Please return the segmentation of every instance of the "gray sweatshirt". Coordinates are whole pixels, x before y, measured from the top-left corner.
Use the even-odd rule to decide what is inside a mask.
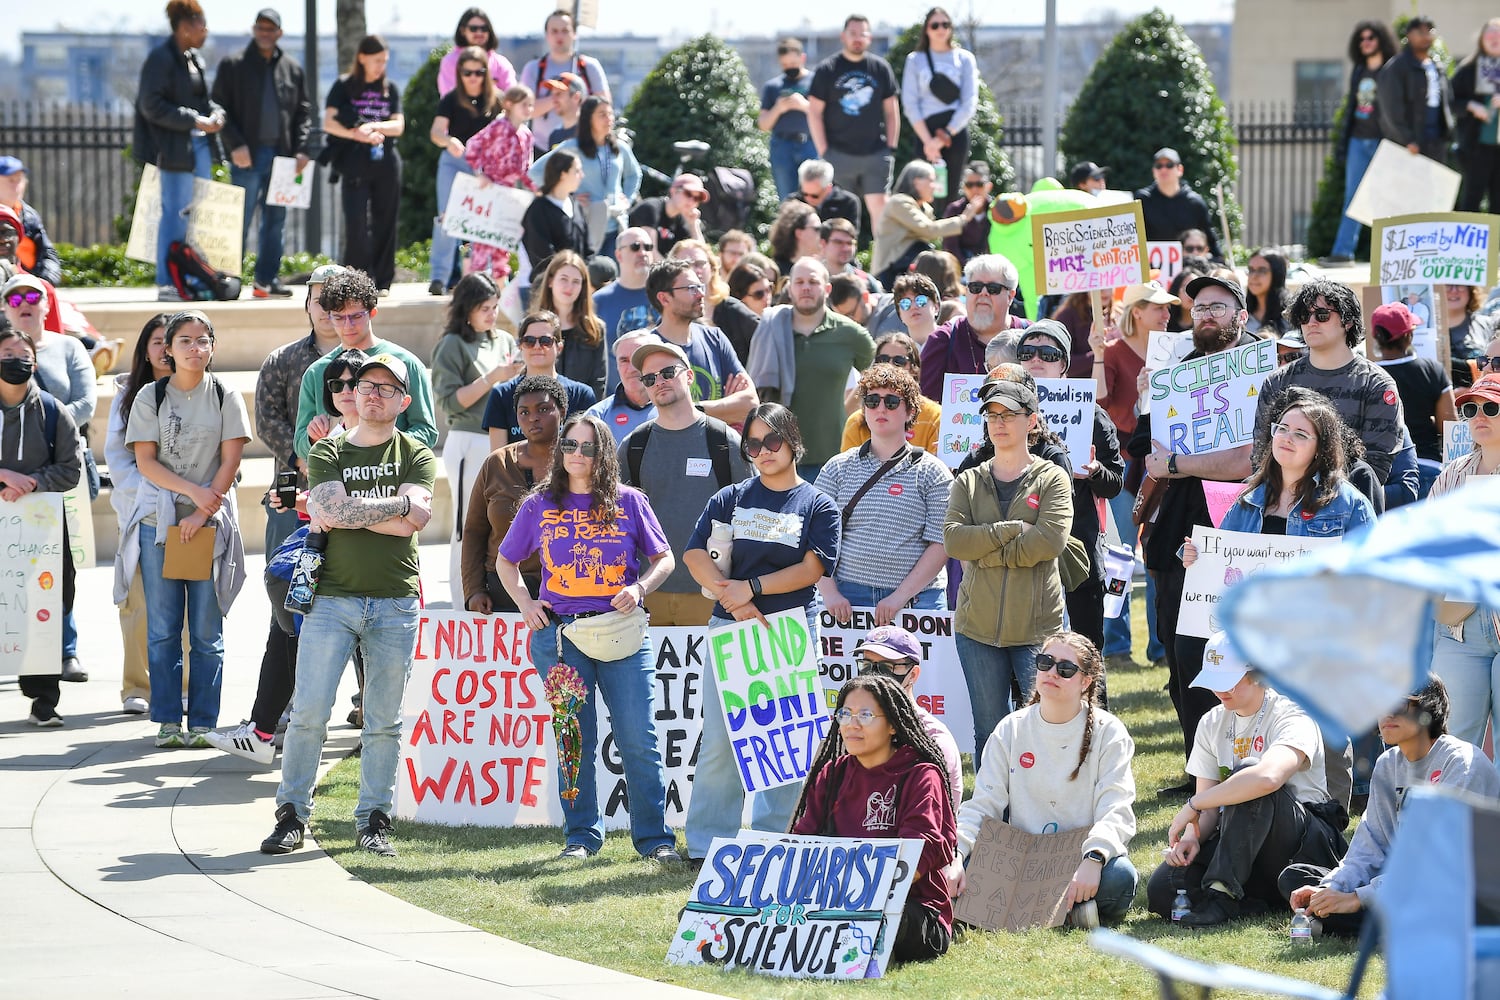
[[[0,406],[0,468],[25,474],[37,479],[37,492],[64,492],[79,483],[82,465],[79,434],[67,408],[59,404],[55,439],[50,450],[45,437],[45,416],[39,389],[32,382],[25,398],[15,407]]]
[[[37,347],[37,383],[66,407],[76,428],[87,424],[93,417],[97,400],[97,376],[87,350],[77,338],[64,334],[48,334]]]

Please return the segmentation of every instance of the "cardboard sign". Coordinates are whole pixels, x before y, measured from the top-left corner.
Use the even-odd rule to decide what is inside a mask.
[[[1497,245],[1491,215],[1453,212],[1377,218],[1371,236],[1371,274],[1381,284],[1459,284],[1489,287],[1498,273],[1496,265]]]
[[[1175,454],[1200,455],[1231,449],[1253,441],[1256,408],[1261,384],[1277,368],[1276,343],[1265,340],[1186,361],[1167,369],[1152,370],[1149,379],[1151,394],[1150,410],[1152,437]]]
[[[232,184],[221,183],[194,177],[194,196],[190,204],[187,240],[201,251],[214,268],[239,275],[242,265],[242,249],[244,190]],[[154,264],[157,252],[157,234],[161,216],[160,177],[155,165],[147,164],[143,169],[125,255],[130,258]]]
[[[1269,535],[1218,530],[1195,525],[1192,536],[1199,553],[1197,560],[1186,571],[1178,622],[1178,634],[1207,638],[1222,627],[1217,614],[1217,607],[1224,593],[1247,577],[1269,566],[1279,566],[1312,552],[1341,542],[1339,537],[1329,538]]]
[[[0,550],[6,553],[6,571],[0,581],[0,674],[38,675],[57,674],[62,657],[63,510],[61,493],[30,493],[13,502],[0,502]]]
[[[1434,160],[1411,152],[1391,140],[1382,139],[1345,213],[1349,217],[1372,228],[1378,220],[1450,212],[1456,202],[1461,182],[1461,174]],[[1377,244],[1372,238],[1372,256]],[[1372,274],[1379,274],[1372,264]]]
[[[1459,420],[1445,422],[1443,426],[1443,464],[1446,465],[1472,452],[1473,446],[1471,431],[1467,422]]]
[[[1096,381],[1091,378],[1036,379],[1042,419],[1049,428],[1061,438],[1074,472],[1078,471],[1092,459]]]
[[[1183,265],[1184,255],[1183,244],[1179,241],[1147,241],[1147,264],[1150,271],[1157,272],[1156,277],[1165,286],[1180,273]]]
[[[994,818],[984,819],[966,869],[966,890],[954,902],[954,919],[990,930],[1022,931],[1038,927],[1060,927],[1069,912],[1064,897],[1082,858],[1082,847],[1090,828],[1041,835],[1030,834]]]
[[[310,161],[298,174],[295,158],[278,156],[273,159],[272,168],[265,202],[269,205],[293,209],[309,209],[315,180],[316,162]]]
[[[985,379],[983,374],[946,374],[944,378],[943,396],[941,402],[941,423],[938,446],[938,455],[949,469],[957,469],[968,455],[982,446],[985,440],[984,420],[980,412],[978,393]]]
[[[819,693],[817,649],[809,633],[803,611],[796,609],[767,617],[769,627],[754,619],[713,630],[708,636],[709,662],[714,672],[719,698],[718,710],[724,713],[731,746],[744,789],[751,793],[803,781],[821,741],[832,723]]]
[[[525,190],[493,183],[476,175],[456,174],[443,220],[443,231],[448,235],[513,251],[520,249],[523,216],[536,196]]]
[[[1039,296],[1116,288],[1147,281],[1145,230],[1140,202],[1134,201],[1127,205],[1102,207],[1033,216],[1032,225],[1037,291]]]
[[[1399,301],[1413,314],[1419,324],[1412,334],[1412,351],[1418,357],[1424,357],[1435,361],[1446,371],[1450,365],[1451,348],[1442,287],[1422,284],[1394,284],[1390,285],[1366,285],[1360,290],[1361,306],[1368,319],[1380,305]],[[1366,336],[1364,340],[1364,352],[1373,362],[1382,363],[1374,336]]]
[[[862,979],[883,976],[922,845],[920,840],[868,840],[745,833],[734,839],[714,838],[665,957],[670,964],[736,967],[779,977],[831,979]]]

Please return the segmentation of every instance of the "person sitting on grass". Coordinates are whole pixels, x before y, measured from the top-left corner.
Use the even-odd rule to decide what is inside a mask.
[[[1283,870],[1277,883],[1293,909],[1303,909],[1321,921],[1327,934],[1352,937],[1359,936],[1368,904],[1375,900],[1407,788],[1423,783],[1461,789],[1492,800],[1500,796],[1500,774],[1478,747],[1447,733],[1449,694],[1441,679],[1430,674],[1426,683],[1397,708],[1380,719],[1380,736],[1390,748],[1377,759],[1372,777],[1368,805],[1342,863],[1334,870],[1308,864],[1292,864]]]

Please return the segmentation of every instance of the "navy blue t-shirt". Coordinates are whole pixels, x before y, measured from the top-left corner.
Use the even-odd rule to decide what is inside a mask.
[[[482,424],[485,430],[496,427],[507,428],[511,443],[524,439],[515,415],[515,389],[525,373],[492,388],[488,398]],[[597,396],[590,386],[568,378],[559,373],[556,377],[567,397],[569,414],[582,413],[595,404]]]
[[[816,553],[824,565],[826,576],[836,564],[840,535],[840,515],[832,499],[804,481],[789,491],[772,491],[756,476],[719,490],[708,503],[688,541],[686,549],[706,549],[714,520],[733,525],[730,579],[747,581],[800,563],[808,551]],[[769,614],[808,606],[815,600],[815,585],[785,594],[765,594],[753,602],[762,613]],[[716,603],[713,614],[725,618],[732,617]]]
[[[765,83],[761,91],[761,110],[770,111],[782,97],[795,93],[800,94],[805,97],[809,95],[812,78],[812,73],[804,71],[799,78],[789,83],[785,72]],[[797,111],[788,111],[779,116],[772,129],[773,136],[808,135],[807,115],[803,112]]]

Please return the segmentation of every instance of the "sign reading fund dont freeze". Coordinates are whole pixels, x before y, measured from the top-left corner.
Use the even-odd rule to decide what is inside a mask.
[[[1376,219],[1371,238],[1372,274],[1379,277],[1379,284],[1457,284],[1489,287],[1497,276],[1497,244],[1493,227],[1494,216],[1476,213],[1436,213]]]
[[[800,609],[768,616],[769,627],[756,618],[712,631],[709,638],[709,653],[733,754],[745,791],[755,792],[805,780],[817,748],[831,724],[820,694],[817,650]]]
[[[1150,372],[1152,437],[1174,454],[1201,455],[1230,449],[1253,442],[1255,413],[1261,384],[1276,367],[1276,343],[1267,340],[1188,360],[1168,368]]]
[[[1143,216],[1139,200],[1125,204],[1036,216],[1032,218],[1033,247],[1038,295],[1048,295],[1116,288],[1145,282],[1147,254]]]

